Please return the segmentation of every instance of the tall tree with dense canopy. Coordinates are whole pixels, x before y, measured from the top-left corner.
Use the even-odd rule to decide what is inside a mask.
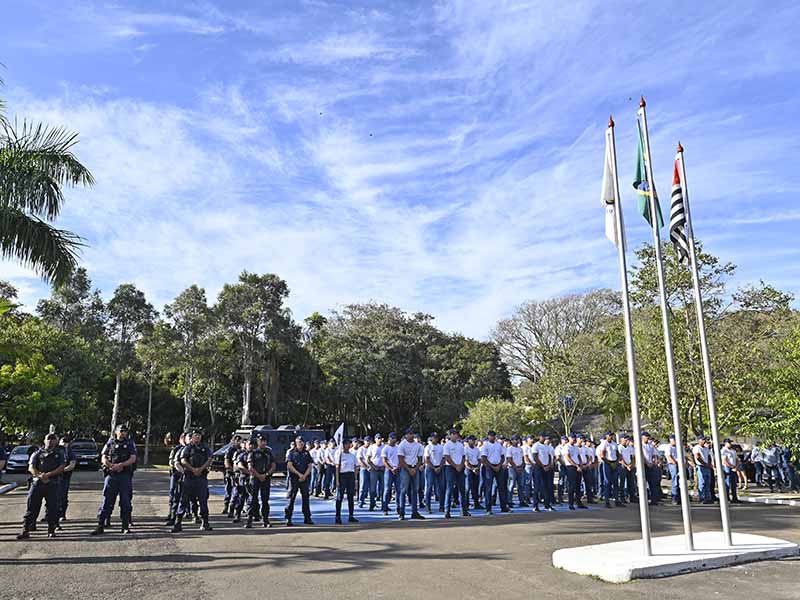
[[[33,269],[53,284],[64,282],[77,266],[77,251],[82,245],[79,235],[57,228],[51,223],[58,217],[64,203],[63,187],[68,186],[90,186],[94,184],[93,176],[72,152],[78,140],[78,135],[63,128],[25,122],[20,123],[10,121],[3,112],[4,105],[0,102],[0,256],[17,261]]]

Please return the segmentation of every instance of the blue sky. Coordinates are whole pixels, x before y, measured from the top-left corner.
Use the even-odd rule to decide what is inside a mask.
[[[737,285],[762,279],[799,294],[800,64],[796,34],[800,5],[788,2],[692,2],[662,3],[446,1],[438,2],[177,2],[8,1],[3,3],[0,50],[9,114],[65,125],[80,132],[77,154],[98,179],[94,190],[72,190],[59,225],[80,233],[89,242],[81,260],[107,297],[120,282],[135,282],[159,308],[192,282],[205,287],[211,299],[242,270],[278,273],[291,285],[290,304],[297,319],[351,302],[375,300],[434,314],[442,327],[481,337],[524,300],[618,284],[614,247],[604,238],[604,212],[599,200],[605,126],[610,112],[616,119],[618,158],[630,247],[650,239],[646,223],[636,214],[633,187],[635,113],[640,93],[647,97],[656,184],[664,193],[669,189],[675,144],[684,143],[695,228],[708,250],[739,265]],[[49,290],[31,273],[12,263],[0,263],[0,277],[16,283],[29,307]]]

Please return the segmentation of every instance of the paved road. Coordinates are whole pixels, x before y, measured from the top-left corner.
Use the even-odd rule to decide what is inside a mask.
[[[420,598],[451,597],[454,592],[473,598],[532,597],[541,593],[605,600],[622,592],[652,597],[796,600],[799,558],[753,564],[710,572],[616,586],[551,568],[550,555],[557,548],[629,539],[638,534],[638,511],[632,508],[537,515],[528,513],[485,518],[415,522],[375,522],[347,526],[319,525],[308,527],[243,530],[218,516],[212,518],[215,530],[203,536],[193,524],[178,536],[169,534],[161,522],[166,510],[165,493],[167,478],[163,472],[136,473],[135,532],[129,536],[112,533],[96,539],[88,536],[99,499],[100,475],[81,471],[74,477],[69,521],[59,539],[49,542],[38,531],[32,541],[16,542],[25,500],[23,488],[0,497],[0,598],[111,598],[128,597],[155,598],[237,598],[257,592],[272,599],[295,598]],[[735,529],[800,542],[798,508],[751,504],[732,507]],[[651,517],[655,534],[680,534],[680,512],[676,507],[657,508]],[[712,507],[695,507],[696,530],[718,529],[718,512]],[[212,495],[212,515],[221,512],[221,498]],[[321,513],[326,504],[316,500],[313,508]]]

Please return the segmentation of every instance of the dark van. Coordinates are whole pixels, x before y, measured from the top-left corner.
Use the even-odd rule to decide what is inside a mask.
[[[323,430],[295,428],[294,426],[281,426],[276,429],[266,425],[260,425],[252,427],[245,427],[234,432],[246,440],[255,435],[264,435],[268,446],[272,449],[277,465],[276,470],[280,472],[286,472],[286,454],[289,448],[290,442],[299,436],[308,443],[315,439],[324,440],[327,436]],[[214,451],[211,469],[215,471],[224,471],[224,455],[230,446],[229,442],[215,452]]]

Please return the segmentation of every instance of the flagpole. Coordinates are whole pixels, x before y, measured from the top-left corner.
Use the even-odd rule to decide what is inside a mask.
[[[693,281],[694,301],[699,333],[707,399],[709,410],[709,418],[714,448],[715,467],[719,496],[722,527],[725,540],[728,546],[733,546],[729,508],[721,455],[716,406],[714,394],[710,361],[706,332],[694,237],[688,197],[683,152],[683,148],[679,142],[677,149],[680,173],[690,259]]]
[[[668,378],[679,475],[679,486],[681,498],[681,507],[686,547],[689,552],[694,550],[693,536],[686,468],[680,418],[680,407],[678,398],[672,337],[669,322],[669,316],[665,285],[665,279],[658,218],[656,211],[656,194],[652,170],[649,137],[646,115],[646,102],[641,96],[639,113],[641,117],[643,142],[646,155],[645,165],[647,173],[651,222],[654,242],[662,321]]]
[[[641,431],[636,373],[635,351],[633,345],[632,326],[625,251],[626,247],[618,180],[614,128],[614,121],[610,116],[608,126],[610,133],[612,172],[614,181],[615,209],[615,215],[617,235],[617,242],[623,309],[623,316],[625,331],[625,341],[629,388],[634,436],[641,441]],[[641,442],[633,445],[636,455],[637,479],[640,519],[644,556],[652,556],[652,549],[649,510],[646,500],[646,489],[644,475],[644,459]]]

